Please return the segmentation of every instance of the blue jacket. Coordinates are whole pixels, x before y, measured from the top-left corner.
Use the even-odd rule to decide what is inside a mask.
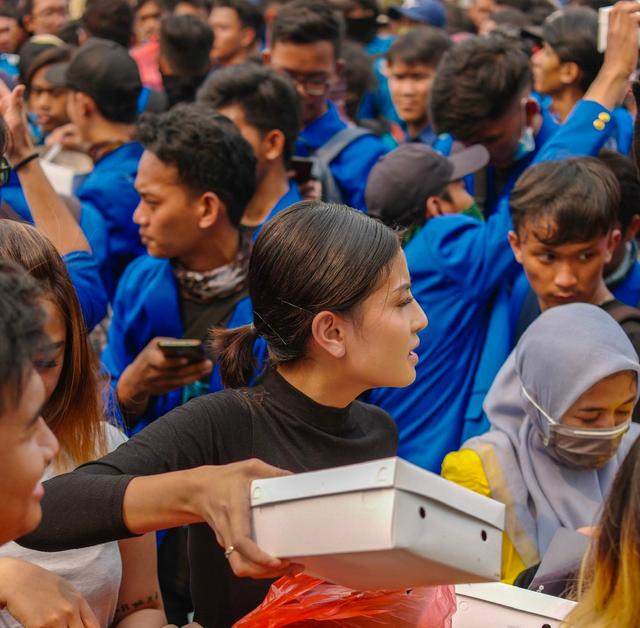
[[[633,263],[623,280],[615,285],[609,287],[616,298],[624,303],[633,307],[640,307],[640,263],[635,259]]]
[[[155,258],[144,254],[129,265],[119,283],[113,303],[113,317],[108,336],[108,343],[102,355],[103,364],[110,375],[114,386],[125,369],[154,337],[161,336],[181,338],[185,331],[181,317],[178,288],[170,260]],[[146,413],[140,418],[132,432],[137,432],[153,420],[181,404],[182,400],[182,389],[178,389],[153,399]],[[253,322],[251,302],[248,296],[237,303],[228,324],[229,329]],[[217,365],[211,377],[210,393],[223,389]],[[267,348],[262,339],[257,339],[255,351],[257,357],[263,358]]]
[[[460,447],[472,392],[483,394],[479,385],[489,383],[508,354],[508,343],[503,336],[509,314],[500,290],[517,276],[519,269],[508,244],[507,235],[512,226],[508,199],[503,198],[494,214],[484,223],[462,215],[450,215],[430,220],[407,245],[405,251],[412,280],[412,292],[429,317],[429,325],[420,335],[419,358],[416,381],[405,389],[384,388],[371,391],[367,400],[382,407],[396,419],[399,431],[399,455],[431,471],[439,472],[443,456]],[[597,130],[592,124],[605,109],[592,102],[582,102],[569,123],[558,129],[536,153],[536,162],[570,154],[596,154],[609,135]],[[499,344],[486,347],[487,329],[496,331],[493,337]],[[492,305],[498,298],[501,306],[493,310]],[[492,314],[500,314],[501,320],[492,319]],[[481,361],[485,370],[477,373]]]
[[[496,175],[496,171],[493,166],[489,166],[485,169],[486,183],[486,197],[484,200],[484,213],[487,216],[494,212],[503,199],[508,199],[517,180],[524,171],[537,160],[538,154],[540,150],[555,133],[559,126],[555,121],[549,112],[545,108],[541,108],[542,121],[542,125],[538,133],[535,138],[535,147],[533,151],[518,161],[511,167],[507,180],[500,190],[497,189]]]
[[[380,157],[388,151],[380,139],[371,134],[358,138],[344,149],[329,165],[332,174],[342,194],[344,203],[354,208],[366,211],[364,193],[369,173]],[[300,134],[296,146],[296,155],[303,157],[308,157],[337,133],[347,127],[347,123],[341,119],[334,104],[329,101],[327,112],[304,128]]]
[[[109,255],[109,246],[105,220],[93,206],[80,206],[79,224],[92,249],[92,254],[102,273],[108,263]],[[29,224],[33,224],[33,218],[16,173],[11,171],[9,182],[2,189],[2,199],[20,216]]]
[[[295,203],[303,200],[300,194],[298,186],[294,181],[290,181],[289,187],[287,191],[278,201],[262,224],[254,231],[252,238],[254,242],[257,238],[264,224],[270,220],[284,209]]]
[[[112,297],[118,281],[128,263],[145,252],[139,237],[138,228],[132,221],[132,215],[139,202],[139,197],[133,185],[137,174],[138,163],[143,151],[142,145],[136,142],[130,142],[107,154],[95,164],[94,170],[89,174],[77,191],[76,195],[83,207],[88,206],[95,208],[102,216],[106,222],[109,241],[110,254],[104,286]]]
[[[108,298],[100,277],[98,265],[92,255],[85,251],[75,251],[62,256],[77,294],[88,332],[103,320],[107,313]]]

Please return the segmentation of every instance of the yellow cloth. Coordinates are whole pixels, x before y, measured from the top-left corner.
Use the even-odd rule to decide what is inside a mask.
[[[467,449],[463,449],[447,455],[443,461],[441,475],[446,479],[487,497],[492,497],[491,492],[481,459],[477,452]],[[518,574],[527,567],[518,554],[506,531],[503,536],[501,579],[503,583],[512,584]]]

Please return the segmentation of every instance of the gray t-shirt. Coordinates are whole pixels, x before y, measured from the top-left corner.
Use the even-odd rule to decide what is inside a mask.
[[[13,542],[0,546],[0,558],[9,557],[20,559],[39,566],[64,578],[82,594],[95,614],[102,628],[108,628],[112,623],[115,614],[122,575],[122,566],[118,543],[112,542],[85,548],[55,552],[42,552],[25,548]],[[105,422],[108,453],[114,450],[127,439],[125,435],[115,427]],[[17,628],[21,626],[7,610],[1,610],[0,615],[0,628]],[[43,480],[49,479],[55,475],[50,465],[44,475]]]

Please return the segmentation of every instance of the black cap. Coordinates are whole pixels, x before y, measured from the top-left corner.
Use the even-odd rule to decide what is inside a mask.
[[[419,143],[406,143],[381,158],[370,173],[365,194],[365,201],[370,215],[380,218],[386,223],[409,226],[415,222],[418,214],[425,212],[425,202],[430,196],[441,195],[447,185],[477,171],[486,166],[489,160],[489,154],[484,146],[475,145],[446,157],[427,145]]]
[[[19,70],[21,82],[28,85],[33,75],[38,68],[34,62],[41,56],[43,52],[54,49],[68,49],[63,40],[54,35],[46,34],[33,36],[22,45],[19,51]]]
[[[77,49],[69,63],[53,65],[46,73],[45,77],[48,82],[87,94],[93,99],[101,113],[110,121],[129,123],[134,122],[137,112],[137,103],[142,87],[140,76],[137,65],[124,47],[112,41],[98,38],[91,38],[84,45]]]

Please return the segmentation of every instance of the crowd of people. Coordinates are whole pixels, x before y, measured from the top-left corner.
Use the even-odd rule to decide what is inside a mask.
[[[559,531],[580,533],[589,549],[566,568],[558,594],[579,602],[564,622],[567,628],[640,626],[640,605],[634,592],[640,576],[639,487],[640,351],[640,157],[638,55],[640,4],[618,1],[602,27],[603,0],[404,0],[27,0],[0,0],[0,467],[3,516],[0,522],[0,626],[162,627],[196,622],[206,628],[229,627],[260,605],[274,580],[305,567],[265,553],[250,536],[250,481],[396,456],[506,505],[501,577],[510,586],[530,587]]]

